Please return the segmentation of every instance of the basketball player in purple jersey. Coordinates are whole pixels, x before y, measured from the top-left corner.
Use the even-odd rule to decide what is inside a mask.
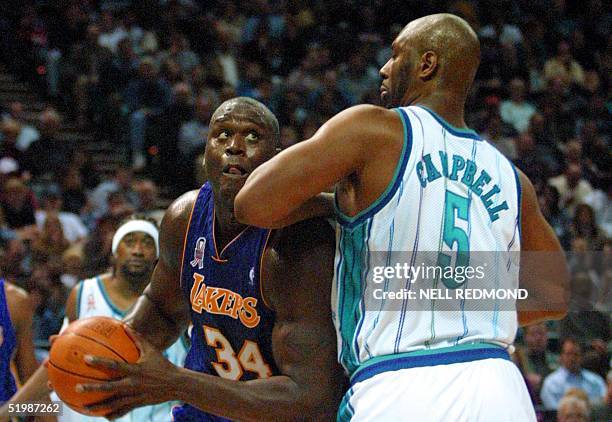
[[[161,226],[159,260],[149,285],[126,320],[135,331],[134,336],[141,351],[141,361],[132,365],[91,357],[90,365],[118,370],[123,378],[117,381],[80,386],[83,391],[113,391],[112,399],[91,406],[110,407],[114,410],[108,417],[115,417],[139,406],[177,399],[185,404],[173,410],[174,421],[273,420],[333,420],[345,382],[336,361],[336,343],[329,304],[335,242],[332,229],[325,221],[314,219],[279,230],[260,229],[238,223],[233,214],[234,198],[251,172],[274,155],[279,137],[278,121],[263,104],[248,98],[234,98],[222,104],[212,116],[205,155],[207,182],[198,190],[184,194],[169,207]],[[193,324],[191,348],[184,369],[172,365],[158,352],[171,344],[191,320]],[[316,198],[286,220],[298,220],[324,210]]]

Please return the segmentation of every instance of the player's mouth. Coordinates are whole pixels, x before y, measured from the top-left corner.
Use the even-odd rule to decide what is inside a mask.
[[[249,173],[241,166],[237,164],[229,164],[224,166],[222,171],[225,176],[236,178],[243,178],[247,177]]]

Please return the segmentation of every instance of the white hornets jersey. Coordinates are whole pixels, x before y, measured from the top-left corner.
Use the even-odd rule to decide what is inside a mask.
[[[517,327],[516,303],[518,284],[518,254],[520,250],[520,186],[514,166],[490,144],[473,131],[453,127],[433,112],[419,105],[396,109],[404,124],[404,146],[392,181],[377,201],[354,217],[343,215],[337,208],[336,250],[332,305],[334,320],[338,335],[340,360],[350,375],[367,360],[409,352],[425,353],[452,346],[463,350],[473,344],[490,343],[506,347],[513,343]]]
[[[121,320],[125,314],[113,304],[100,277],[99,276],[81,281],[77,288],[77,319],[81,319],[96,316],[106,316]],[[165,422],[171,420],[171,409],[175,402],[167,402],[156,405],[137,408],[115,421],[123,422]],[[187,341],[182,335],[174,344],[164,351],[164,356],[175,365],[182,367],[188,350]],[[64,405],[62,415],[57,417],[59,422],[100,422],[107,421],[106,418],[86,416],[76,412]],[[60,400],[53,391],[52,400]]]

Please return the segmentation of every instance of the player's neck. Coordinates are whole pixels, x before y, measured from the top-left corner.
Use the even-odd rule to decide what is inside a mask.
[[[414,105],[420,105],[426,107],[436,113],[447,122],[453,126],[459,128],[467,128],[464,118],[464,99],[455,93],[439,91],[435,91],[428,95],[413,102]]]
[[[215,217],[214,226],[216,246],[221,249],[222,249],[245,229],[245,225],[239,223],[235,218],[233,211],[227,208],[221,207],[215,205]]]

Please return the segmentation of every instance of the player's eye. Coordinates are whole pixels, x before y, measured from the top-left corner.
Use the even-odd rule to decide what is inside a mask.
[[[227,140],[230,136],[229,132],[226,130],[222,130],[217,136],[218,139],[223,140]]]
[[[247,134],[246,138],[245,138],[247,142],[252,143],[254,143],[258,141],[259,139],[259,134],[256,132],[252,131]]]

